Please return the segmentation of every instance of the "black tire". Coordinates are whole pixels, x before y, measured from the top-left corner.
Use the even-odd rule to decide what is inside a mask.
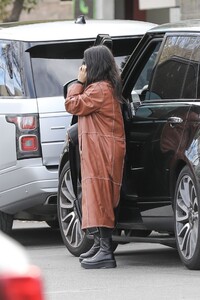
[[[4,232],[5,233],[9,234],[11,232],[13,223],[13,216],[9,214],[5,213],[1,211],[0,212],[0,230]]]
[[[196,270],[200,269],[200,210],[200,190],[195,177],[187,165],[180,173],[176,184],[175,195],[175,201],[174,205],[175,211],[175,233],[177,248],[181,259],[183,263],[187,268],[192,270]]]
[[[70,253],[77,257],[81,254],[88,251],[91,248],[93,241],[88,239],[83,230],[82,232],[80,221],[78,217],[74,203],[75,199],[71,178],[71,173],[70,169],[69,162],[67,162],[64,167],[61,173],[59,181],[58,194],[57,211],[58,209],[58,218],[60,229],[61,235],[64,243]],[[81,193],[80,189],[77,190]]]

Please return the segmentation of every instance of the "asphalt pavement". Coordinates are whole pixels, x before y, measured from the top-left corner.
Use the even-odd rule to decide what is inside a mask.
[[[26,247],[32,263],[40,267],[43,275],[44,289],[45,300],[136,300],[182,300],[180,299],[195,300],[200,299],[200,272],[187,270],[182,264],[176,250],[166,246],[155,244],[134,243],[123,245],[119,245],[115,253],[117,264],[117,269],[84,270],[80,265],[78,259],[70,254],[63,244],[59,231],[50,229],[45,222],[15,222],[14,228],[12,236]]]

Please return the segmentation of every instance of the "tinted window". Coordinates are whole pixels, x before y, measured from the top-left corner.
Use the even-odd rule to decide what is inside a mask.
[[[200,38],[192,36],[176,36],[174,37],[170,36],[166,39],[163,50],[158,62],[152,79],[150,84],[149,89],[148,99],[175,99],[186,98],[195,99],[197,96],[197,88],[199,68],[200,52]]]
[[[131,92],[132,96],[131,99],[133,104],[135,108],[140,104],[140,101],[143,101],[148,90],[149,81],[151,77],[152,73],[158,53],[161,44],[161,40],[155,40],[150,43],[143,53],[139,62],[136,66],[136,68],[132,74],[132,79],[131,84],[133,84],[133,88],[131,85],[132,90]]]
[[[10,42],[0,41],[0,96],[6,97],[13,96],[21,96],[24,94],[21,77],[21,72],[22,68],[21,63],[22,63],[22,59],[20,59],[20,43],[16,42]]]
[[[149,57],[146,63],[143,67],[139,76],[135,84],[134,89],[135,90],[141,90],[146,86],[148,86],[151,73],[153,69],[157,55],[158,51],[160,47],[160,42],[156,43],[151,43],[154,45],[151,45],[151,52],[148,52]],[[145,55],[146,57],[146,54]]]
[[[43,97],[58,96],[63,95],[63,85],[68,81],[73,79],[77,77],[78,69],[81,65],[84,51],[86,49],[94,44],[94,41],[81,41],[79,42],[74,42],[51,44],[39,45],[35,46],[28,50],[30,52],[32,64],[34,81],[37,97]],[[118,40],[113,41],[113,53],[116,59],[116,61],[119,67],[122,68],[126,55],[129,55],[139,40],[137,37],[134,42],[132,38],[124,40]]]

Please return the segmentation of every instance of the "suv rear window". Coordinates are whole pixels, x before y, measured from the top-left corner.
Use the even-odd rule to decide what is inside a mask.
[[[94,45],[94,40],[89,41],[82,41],[59,43],[55,44],[51,43],[43,45],[38,45],[34,46],[27,51],[30,52],[31,58],[34,81],[36,93],[37,97],[46,97],[61,96],[63,93],[63,85],[68,81],[73,79],[77,77],[78,68],[81,64],[84,50]],[[124,64],[125,59],[132,51],[140,40],[140,37],[134,38],[121,38],[117,40],[113,40],[113,53],[120,68],[122,68]]]

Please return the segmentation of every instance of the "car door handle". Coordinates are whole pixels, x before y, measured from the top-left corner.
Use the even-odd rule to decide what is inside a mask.
[[[65,126],[55,126],[51,127],[51,130],[54,130],[65,129]]]
[[[183,119],[179,117],[173,116],[175,117],[169,117],[167,120],[168,123],[170,123],[170,126],[173,127],[177,124],[179,124],[183,122]]]

